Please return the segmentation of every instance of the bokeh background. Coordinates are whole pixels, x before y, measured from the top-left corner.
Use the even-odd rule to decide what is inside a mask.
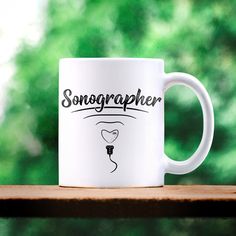
[[[204,85],[212,98],[215,114],[215,133],[212,148],[205,162],[195,172],[182,176],[166,175],[166,184],[236,184],[236,37],[236,0],[217,0],[169,0],[165,1],[155,0],[122,0],[118,1],[102,0],[35,0],[15,1],[0,1],[0,135],[0,184],[58,184],[58,107],[57,103],[58,91],[58,60],[63,57],[156,57],[165,59],[165,72],[180,71],[195,75]],[[231,219],[72,219],[0,219],[0,235],[150,235],[219,235],[236,235],[236,221]],[[165,152],[176,160],[184,160],[193,153],[201,139],[202,127],[202,112],[197,99],[192,92],[180,86],[169,89],[165,97]]]

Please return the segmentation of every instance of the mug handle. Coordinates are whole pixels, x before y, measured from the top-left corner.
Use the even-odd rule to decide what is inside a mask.
[[[183,85],[192,89],[198,98],[200,102],[203,113],[203,132],[200,144],[195,152],[191,157],[186,160],[182,161],[176,161],[171,159],[166,155],[164,153],[165,169],[165,173],[178,174],[185,174],[190,172],[194,170],[203,162],[207,155],[210,149],[212,143],[214,130],[214,120],[213,107],[209,96],[206,90],[200,82],[194,76],[184,73],[176,72],[165,74],[164,79],[164,91],[173,86],[174,85]]]

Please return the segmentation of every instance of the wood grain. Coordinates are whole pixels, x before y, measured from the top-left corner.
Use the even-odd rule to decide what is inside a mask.
[[[154,188],[113,188],[109,189],[101,188],[68,188],[56,186],[42,185],[4,185],[0,187],[0,216],[3,217],[110,217],[203,217],[236,217],[236,186],[220,186],[198,185],[184,185],[167,186]]]

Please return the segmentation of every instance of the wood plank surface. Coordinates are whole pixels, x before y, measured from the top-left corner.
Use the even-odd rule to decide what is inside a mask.
[[[141,188],[68,188],[51,185],[2,185],[0,188],[0,217],[110,217],[203,217],[236,217],[236,186],[183,185],[168,185],[163,187]]]

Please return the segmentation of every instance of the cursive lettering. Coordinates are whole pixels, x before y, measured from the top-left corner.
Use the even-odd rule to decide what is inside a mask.
[[[117,105],[122,105],[124,111],[126,111],[128,105],[132,105],[133,104],[137,106],[141,105],[142,106],[150,106],[154,107],[156,103],[162,101],[161,97],[151,96],[147,96],[142,95],[142,91],[139,88],[135,96],[135,94],[128,95],[127,93],[124,97],[122,94],[105,94],[107,95],[101,94],[97,95],[97,96],[93,94],[89,95],[72,95],[72,91],[69,89],[64,89],[63,94],[64,98],[61,103],[63,107],[68,108],[73,105],[76,106],[80,105],[80,106],[92,104],[97,104],[98,106],[94,109],[98,112],[101,112],[104,108],[105,105],[107,105],[112,102]]]

